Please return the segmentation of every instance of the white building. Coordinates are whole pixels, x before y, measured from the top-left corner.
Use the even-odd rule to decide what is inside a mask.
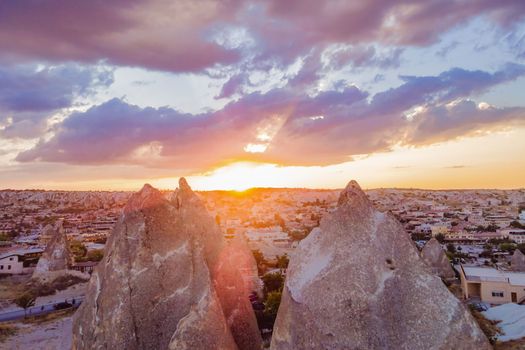
[[[521,211],[518,216],[518,220],[521,222],[525,222],[525,211]]]
[[[503,235],[514,241],[514,242],[518,244],[525,243],[525,231],[524,229],[508,228],[510,229],[505,229],[500,231]]]
[[[15,254],[5,254],[0,257],[0,274],[21,274],[23,271],[23,257],[19,255]]]
[[[31,256],[33,257],[41,255],[43,251],[42,249],[29,249],[27,250],[19,250],[7,253],[0,255],[0,274],[17,274],[30,273],[32,270],[32,268],[24,267],[24,260],[26,256]]]
[[[259,229],[251,229],[246,231],[245,235],[248,240],[254,242],[259,241],[263,241],[269,243],[273,243],[277,242],[288,241],[289,237],[287,233],[282,231],[281,227],[277,226],[275,227]]]

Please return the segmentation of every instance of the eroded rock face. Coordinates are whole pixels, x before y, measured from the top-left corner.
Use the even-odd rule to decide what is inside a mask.
[[[281,302],[272,338],[271,349],[481,349],[491,349],[489,343],[466,308],[447,289],[438,276],[433,274],[419,256],[417,250],[402,227],[393,216],[377,211],[356,183],[352,180],[340,196],[337,209],[322,220],[320,226],[301,242],[291,258]]]
[[[38,262],[32,277],[43,280],[49,279],[52,277],[56,277],[58,273],[66,271],[71,263],[71,257],[65,232],[60,224],[56,227],[49,225],[44,228],[44,234],[51,236],[51,238]]]
[[[516,249],[513,254],[512,258],[511,259],[511,269],[514,271],[521,272],[525,272],[525,255],[518,249]]]
[[[444,252],[440,243],[434,238],[432,238],[426,243],[421,252],[421,256],[428,266],[430,266],[434,274],[435,274],[444,279],[455,279],[455,274],[449,260]]]
[[[202,202],[191,190],[185,180],[181,179],[178,190],[168,200],[158,191],[148,185],[131,197],[108,242],[105,256],[96,269],[89,284],[86,300],[74,316],[73,345],[75,349],[245,349],[246,334],[253,338],[253,349],[260,348],[261,341],[254,314],[247,297],[241,296],[237,304],[230,306],[230,298],[221,300],[224,276],[231,277],[232,288],[230,293],[234,294],[236,285],[243,286],[237,270],[224,268],[221,257],[224,245],[222,235],[215,222],[206,211]],[[238,331],[237,314],[246,320],[242,333]]]
[[[236,266],[240,273],[244,282],[244,286],[246,295],[250,295],[253,291],[258,294],[262,294],[262,283],[258,276],[258,272],[257,263],[245,238],[241,235],[238,235],[227,243],[224,255],[230,260],[232,264]]]

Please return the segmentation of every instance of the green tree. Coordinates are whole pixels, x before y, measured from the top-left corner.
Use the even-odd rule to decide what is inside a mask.
[[[274,273],[269,273],[264,275],[262,278],[264,285],[264,294],[267,295],[271,292],[276,291],[281,291],[283,287],[284,282],[284,278],[281,272],[272,272]]]
[[[27,309],[35,305],[36,297],[31,293],[28,292],[21,295],[17,298],[14,301],[16,305],[24,309],[24,318],[27,317]]]
[[[95,249],[90,251],[87,254],[87,261],[94,261],[94,262],[102,260],[104,254],[102,249]]]
[[[499,245],[499,249],[502,251],[513,252],[516,248],[515,244],[511,243],[502,243]]]
[[[456,253],[456,249],[454,245],[452,243],[448,243],[450,244],[447,244],[447,250],[451,253],[453,254]]]
[[[252,253],[256,262],[258,270],[259,275],[262,275],[265,270],[266,270],[267,262],[264,256],[260,250],[256,249],[257,250],[252,250]]]
[[[265,307],[264,309],[264,313],[265,315],[274,319],[277,315],[277,314],[281,300],[282,293],[279,289],[279,291],[273,291],[269,293],[268,294],[265,302],[264,303]]]
[[[289,258],[287,254],[286,253],[283,255],[275,257],[277,258],[277,262],[276,266],[280,269],[282,270],[287,269],[289,262]]]
[[[74,257],[75,261],[83,261],[87,253],[87,249],[83,243],[79,241],[75,240],[74,240],[70,242],[70,250]]]
[[[515,220],[510,223],[510,227],[521,229],[525,229],[525,225],[522,225],[519,221]]]
[[[440,233],[435,236],[436,240],[438,240],[439,243],[443,244],[443,243],[445,239],[445,235],[441,233]]]

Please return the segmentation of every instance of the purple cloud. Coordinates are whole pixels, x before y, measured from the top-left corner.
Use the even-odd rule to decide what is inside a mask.
[[[126,66],[138,66],[171,71],[198,71],[216,64],[226,64],[236,62],[239,54],[215,43],[210,36],[219,24],[231,20],[235,9],[243,5],[237,0],[210,0],[195,2],[191,0],[169,1],[120,0],[108,2],[100,0],[88,1],[79,0],[63,1],[56,0],[44,1],[24,1],[8,0],[0,3],[0,56],[10,59],[39,59],[55,61],[74,61],[95,63],[104,60],[112,64]]]
[[[353,155],[389,150],[396,143],[416,145],[443,141],[470,134],[477,130],[524,122],[524,108],[482,108],[465,99],[498,84],[515,79],[525,74],[524,66],[509,65],[494,73],[453,69],[436,76],[420,77],[405,77],[401,86],[377,94],[369,100],[367,93],[353,86],[337,91],[325,91],[311,97],[290,88],[272,90],[265,94],[255,93],[247,95],[216,112],[197,115],[183,114],[171,108],[140,108],[115,99],[81,113],[73,113],[59,125],[53,137],[18,155],[19,162],[44,161],[77,164],[144,164],[151,167],[196,170],[232,161],[245,159],[265,161],[288,165],[323,165],[349,161]],[[247,144],[259,144],[265,146],[265,152],[249,154],[244,151]],[[406,113],[417,106],[421,110],[409,118]]]
[[[386,0],[361,1],[269,0],[270,1],[210,0],[197,1],[187,0],[170,1],[166,0],[94,1],[70,0],[28,1],[7,0],[0,2],[0,58],[7,59],[95,62],[103,60],[113,65],[134,66],[177,72],[200,72],[207,68],[244,63],[246,68],[261,69],[274,65],[286,65],[307,54],[313,47],[321,51],[333,44],[365,45],[365,52],[350,54],[349,61],[357,63],[369,61],[370,43],[385,45],[426,45],[436,42],[441,34],[459,24],[480,16],[486,16],[502,27],[508,27],[522,20],[525,13],[525,3],[520,0],[495,1],[491,0],[390,1]],[[246,31],[255,45],[244,45],[231,40],[221,40],[227,27]]]
[[[113,73],[111,69],[92,67],[84,67],[74,64],[66,64],[64,65],[39,67],[35,65],[7,65],[0,68],[0,124],[6,124],[0,131],[0,135],[5,138],[31,138],[38,137],[46,128],[45,118],[54,112],[71,106],[77,98],[92,95],[98,88],[110,86],[113,81]]]

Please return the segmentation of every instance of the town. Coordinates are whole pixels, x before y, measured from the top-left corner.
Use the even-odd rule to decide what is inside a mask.
[[[506,329],[506,322],[515,324],[516,320],[502,320],[515,309],[504,305],[509,303],[523,310],[525,298],[525,250],[525,190],[456,190],[440,191],[409,189],[371,189],[365,193],[379,211],[393,213],[424,257],[427,242],[438,242],[434,260],[446,256],[446,266],[435,271],[458,298],[468,303],[474,314],[500,321],[500,341],[510,341],[525,337],[525,319],[521,318],[522,330],[517,332]],[[62,308],[76,308],[85,295],[86,280],[103,256],[105,244],[132,192],[15,191],[6,189],[0,193],[0,321],[12,321],[30,315],[44,315]],[[254,254],[259,269],[254,273],[265,293],[265,297],[249,296],[255,311],[273,309],[273,319],[257,318],[267,326],[261,331],[270,333],[278,306],[268,296],[268,284],[276,283],[272,276],[281,275],[281,284],[286,274],[287,260],[293,253],[299,242],[318,226],[325,215],[336,209],[340,190],[256,188],[243,191],[213,191],[197,192],[228,242],[240,237]],[[66,236],[72,260],[67,269],[79,272],[68,280],[52,286],[55,290],[49,291],[40,284],[33,284],[39,260],[58,228]],[[37,291],[35,300],[24,307],[17,298],[26,294],[25,286],[46,289],[44,293]],[[491,315],[492,307],[503,304],[503,308]],[[162,191],[164,197],[170,197],[172,191]],[[498,339],[498,332],[492,331],[493,339]]]

